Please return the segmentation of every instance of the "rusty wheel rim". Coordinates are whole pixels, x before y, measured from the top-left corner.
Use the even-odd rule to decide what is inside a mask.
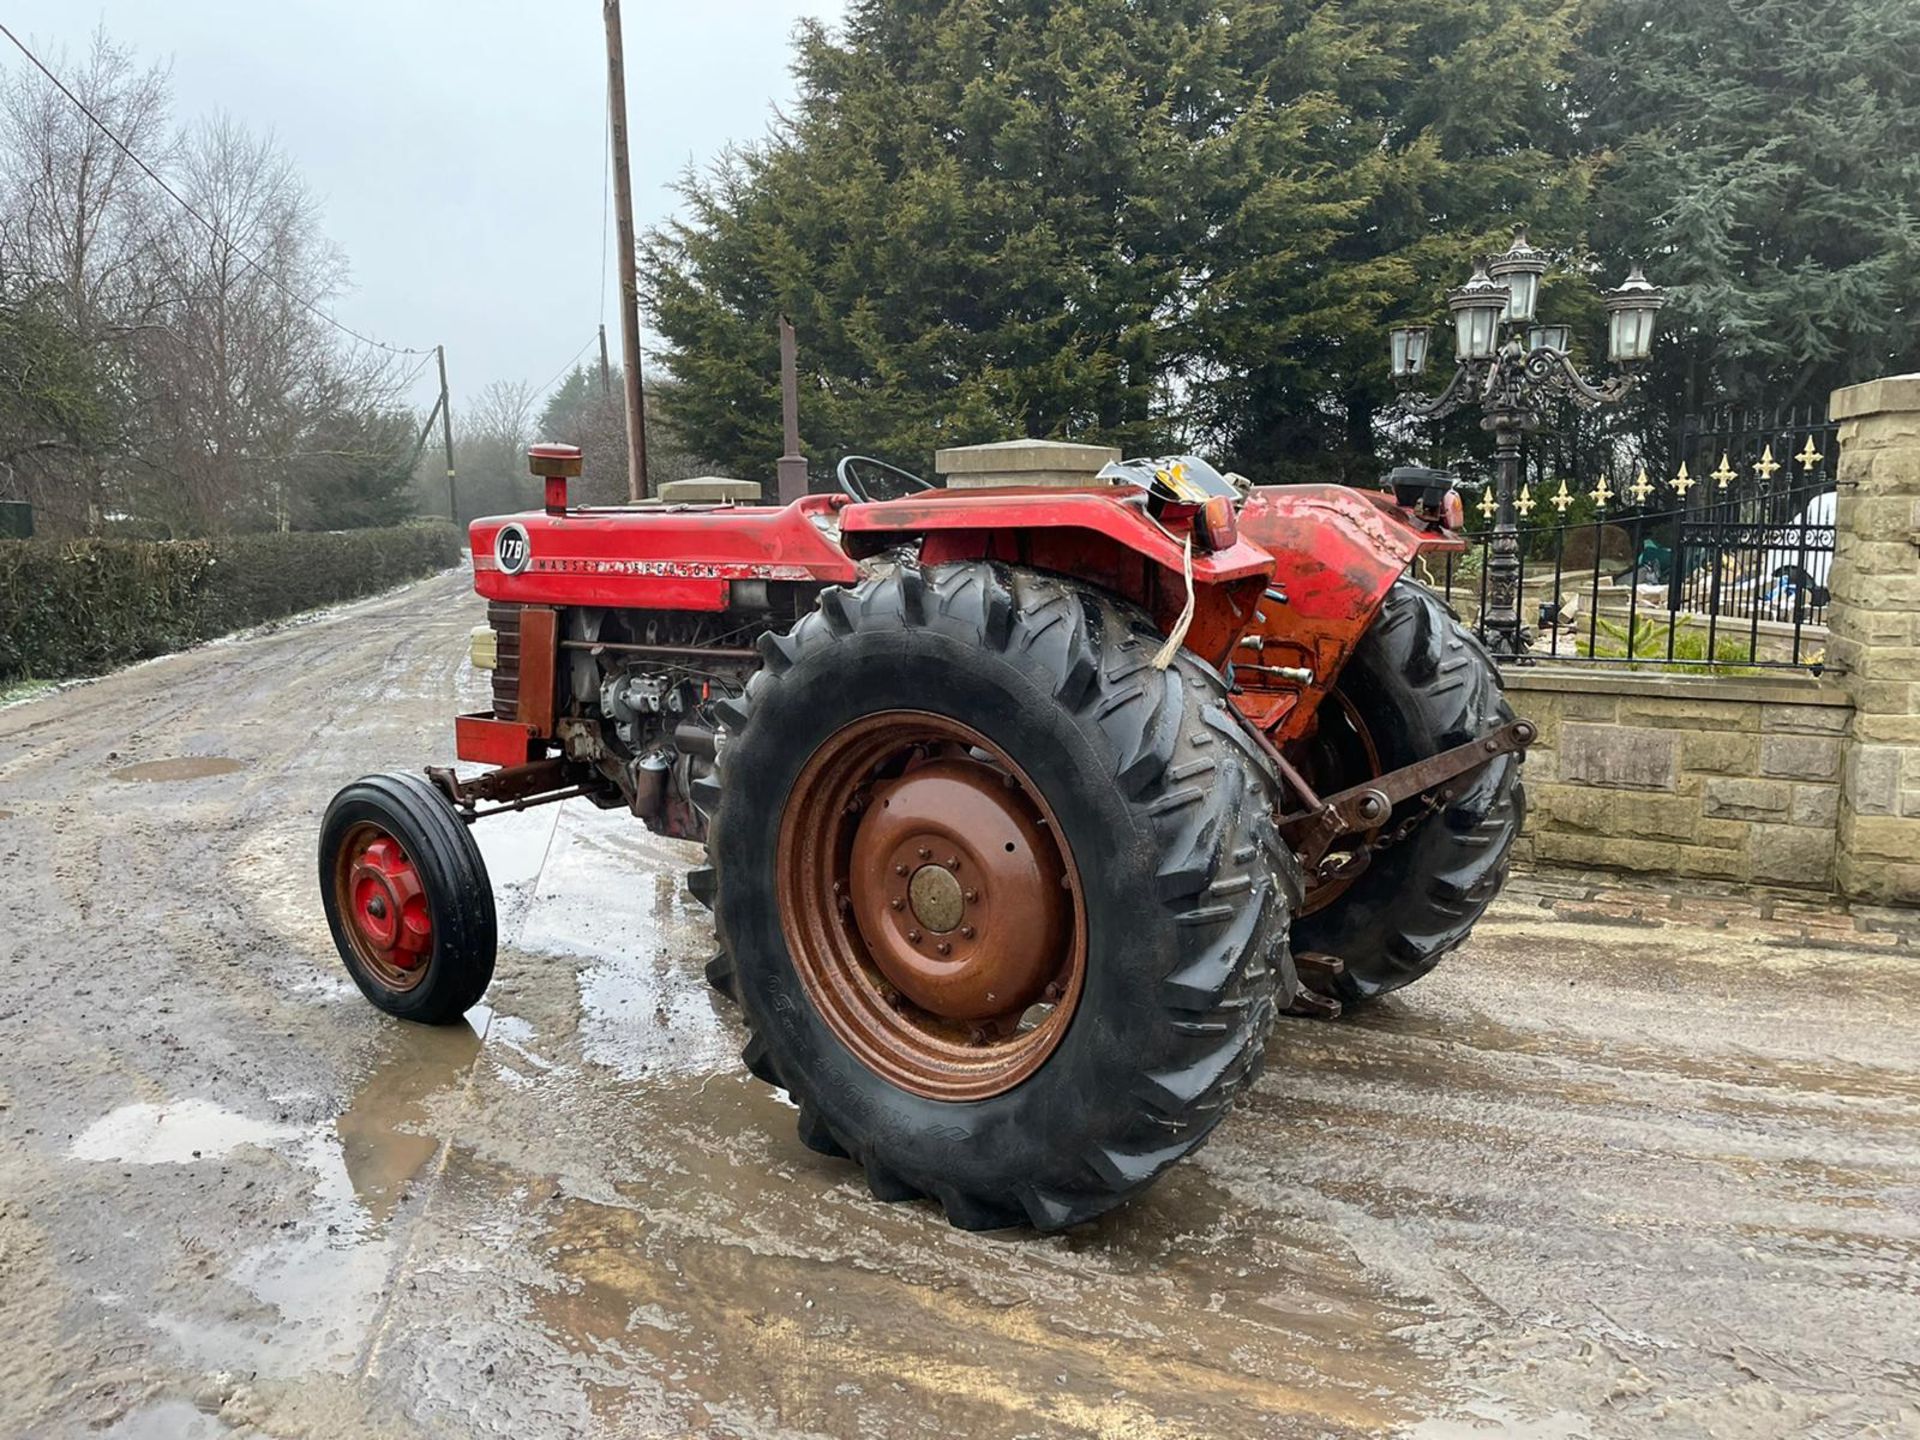
[[[416,988],[426,976],[433,952],[433,926],[425,888],[409,854],[393,835],[373,823],[361,823],[349,831],[336,855],[333,880],[336,909],[355,954],[375,981],[396,993]]]
[[[1032,1075],[1056,1049],[1073,1018],[1086,978],[1085,906],[1078,869],[1050,808],[1027,774],[969,725],[927,712],[894,709],[861,718],[835,733],[810,757],[794,784],[781,822],[777,890],[785,938],[801,987],[838,1039],[873,1072],[909,1093],[952,1102],[1003,1094]]]
[[[1322,722],[1300,759],[1309,782],[1322,796],[1368,781],[1384,773],[1376,744],[1355,703],[1337,689],[1329,697],[1337,703],[1346,734],[1334,736]],[[1364,874],[1364,867],[1310,886],[1298,911],[1301,916],[1310,915],[1339,899]],[[1329,853],[1349,841],[1368,845],[1380,834],[1381,826],[1337,838]]]

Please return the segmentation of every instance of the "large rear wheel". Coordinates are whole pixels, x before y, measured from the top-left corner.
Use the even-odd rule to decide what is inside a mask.
[[[1407,802],[1375,830],[1337,842],[1330,856],[1358,856],[1363,867],[1316,883],[1294,925],[1294,951],[1333,956],[1343,962],[1336,972],[1309,966],[1303,971],[1317,988],[1325,984],[1342,1004],[1357,1003],[1410,984],[1463,943],[1506,879],[1509,853],[1525,817],[1520,754],[1506,754],[1443,788],[1447,798],[1431,810],[1418,800]],[[1502,693],[1498,667],[1476,637],[1425,587],[1404,577],[1392,587],[1378,615],[1321,707],[1319,731],[1296,758],[1322,793],[1337,791],[1475,739],[1515,719]]]
[[[767,665],[733,707],[709,835],[721,983],[739,996],[749,1033],[746,1064],[797,1100],[805,1143],[858,1161],[881,1199],[936,1198],[960,1227],[1069,1226],[1115,1206],[1200,1143],[1257,1071],[1276,1006],[1294,995],[1285,931],[1300,879],[1271,822],[1275,777],[1229,707],[1219,677],[1184,654],[1163,672],[1150,664],[1161,638],[1137,611],[1064,580],[974,562],[924,572],[911,568],[828,594],[789,635],[762,640]]]

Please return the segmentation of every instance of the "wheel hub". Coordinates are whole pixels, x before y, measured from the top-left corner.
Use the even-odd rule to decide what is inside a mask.
[[[1058,856],[1031,806],[1003,772],[971,758],[946,758],[928,762],[876,787],[855,831],[849,869],[853,916],[875,964],[892,984],[926,1011],[946,1019],[971,1021],[1019,1011],[1039,998],[1059,961],[1070,908]]]
[[[927,864],[915,871],[909,883],[909,901],[915,918],[928,930],[938,933],[950,932],[960,925],[965,903],[963,892],[953,872],[939,865]]]
[[[424,886],[413,864],[395,838],[371,829],[361,843],[352,850],[345,881],[345,912],[357,947],[384,979],[400,980],[414,978],[431,955],[433,940],[431,917]]]

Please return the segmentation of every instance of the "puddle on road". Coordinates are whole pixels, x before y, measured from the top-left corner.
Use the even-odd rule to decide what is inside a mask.
[[[738,1040],[717,1018],[700,970],[713,948],[711,917],[684,889],[684,872],[701,861],[698,847],[656,836],[624,813],[566,805],[557,819],[543,865],[511,947],[525,953],[576,957],[589,962],[578,974],[582,1058],[629,1078],[663,1073],[704,1074],[735,1069]]]
[[[191,1403],[181,1400],[163,1400],[127,1414],[100,1433],[104,1440],[212,1440],[232,1433],[216,1419],[200,1411]]]
[[[853,1167],[812,1155],[793,1134],[790,1114],[753,1081],[723,1077],[631,1088],[636,1144],[617,1180],[618,1204],[557,1195],[545,1209],[545,1230],[515,1241],[549,1268],[551,1279],[528,1289],[538,1327],[582,1367],[618,1362],[625,1382],[587,1390],[610,1432],[699,1430],[707,1417],[730,1414],[749,1433],[758,1425],[832,1435],[907,1433],[935,1413],[948,1433],[1167,1436],[1305,1433],[1336,1436],[1385,1433],[1428,1409],[1430,1367],[1402,1337],[1422,1310],[1386,1299],[1340,1245],[1274,1212],[1229,1206],[1199,1173],[1179,1174],[1126,1210],[1070,1237],[955,1232],[926,1204],[884,1205],[869,1198]],[[444,1258],[432,1292],[442,1305],[454,1300],[438,1283],[475,1270],[474,1259]],[[450,1162],[457,1171],[490,1169],[462,1149]],[[419,1312],[395,1328],[443,1323]],[[512,1183],[509,1168],[474,1193]]]
[[[275,1326],[168,1313],[156,1314],[152,1323],[208,1369],[250,1369],[281,1376],[342,1367],[358,1356],[397,1256],[397,1240],[386,1225],[441,1147],[437,1136],[419,1131],[433,1097],[464,1078],[482,1042],[471,1025],[443,1027],[383,1026],[373,1067],[345,1110],[328,1120],[305,1126],[259,1121],[203,1099],[126,1105],[99,1119],[74,1141],[69,1153],[75,1160],[153,1165],[219,1162],[247,1144],[271,1151],[311,1173],[313,1186],[305,1214],[271,1241],[244,1251],[228,1276],[279,1316]]]
[[[231,773],[244,768],[243,762],[223,757],[184,757],[137,763],[111,771],[111,779],[132,782],[168,782],[198,779]]]
[[[123,1106],[96,1120],[73,1141],[69,1154],[75,1160],[149,1165],[186,1164],[220,1159],[243,1145],[273,1147],[302,1135],[302,1129],[255,1120],[207,1100],[197,1098],[165,1103],[136,1103]]]

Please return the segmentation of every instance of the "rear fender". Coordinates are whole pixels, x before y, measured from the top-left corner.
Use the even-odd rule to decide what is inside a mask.
[[[1080,579],[1142,606],[1164,633],[1174,630],[1187,603],[1185,536],[1169,532],[1113,487],[1080,488],[1032,487],[930,491],[904,499],[846,506],[838,515],[847,552],[861,558],[904,545],[916,546],[922,563],[932,565],[970,559],[997,560]],[[1232,657],[1235,642],[1254,620],[1273,569],[1273,557],[1244,538],[1218,553],[1192,553],[1194,613],[1184,640],[1187,648],[1219,669]]]
[[[1261,617],[1234,652],[1240,691],[1233,699],[1243,715],[1281,745],[1310,733],[1317,707],[1375,618],[1389,589],[1419,555],[1463,552],[1467,544],[1453,533],[1424,524],[1385,495],[1330,485],[1255,488],[1240,512],[1240,534],[1274,556],[1274,586],[1286,595],[1286,603],[1263,605]],[[1278,667],[1311,671],[1312,684],[1269,673]]]

